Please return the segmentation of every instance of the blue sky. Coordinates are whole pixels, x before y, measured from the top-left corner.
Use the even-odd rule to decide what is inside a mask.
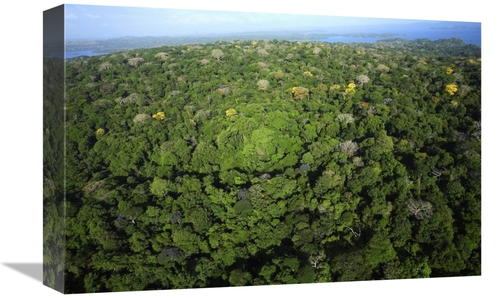
[[[409,24],[416,21],[410,20],[382,19],[370,18],[340,17],[310,15],[239,12],[191,10],[156,8],[119,7],[113,6],[76,5],[66,5],[65,17],[66,25],[66,40],[112,38],[126,36],[177,36],[181,35],[263,31],[274,30],[300,30],[328,28],[341,28],[354,25],[358,27],[372,28],[376,24],[397,25]]]

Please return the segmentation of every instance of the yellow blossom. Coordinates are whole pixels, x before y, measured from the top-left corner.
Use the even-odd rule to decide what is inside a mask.
[[[356,84],[354,83],[349,83],[346,89],[345,88],[345,93],[354,93],[355,91]]]
[[[458,89],[456,85],[454,84],[450,84],[446,85],[445,91],[449,94],[451,95],[455,95],[454,94]]]
[[[105,130],[102,128],[98,128],[96,131],[97,136],[98,135],[100,135],[104,134]]]
[[[152,114],[152,118],[160,120],[164,120],[165,119],[165,115],[164,112],[159,112],[157,113],[153,115]]]
[[[304,87],[293,87],[291,91],[295,99],[303,99],[307,97],[308,97],[309,91],[309,89]]]
[[[226,110],[226,116],[231,117],[237,114],[237,111],[233,108],[229,108],[231,109]]]
[[[304,73],[304,76],[312,77],[314,75],[309,71],[304,71],[303,75]]]

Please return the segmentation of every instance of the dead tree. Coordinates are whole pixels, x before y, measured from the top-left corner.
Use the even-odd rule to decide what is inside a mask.
[[[419,199],[416,199],[418,200],[412,198],[407,201],[407,207],[410,212],[415,218],[420,219],[427,219],[431,217],[432,216],[434,207],[433,206],[430,202]]]

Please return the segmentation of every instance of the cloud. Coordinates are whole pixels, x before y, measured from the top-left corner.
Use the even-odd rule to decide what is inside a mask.
[[[85,16],[89,18],[95,19],[100,18],[100,17],[101,16],[92,14],[86,13],[85,12]]]
[[[66,15],[65,13],[65,18],[69,20],[72,20],[77,19],[79,18],[75,15],[71,13],[67,13]]]

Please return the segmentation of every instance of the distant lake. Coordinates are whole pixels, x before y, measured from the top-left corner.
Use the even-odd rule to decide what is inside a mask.
[[[65,58],[68,59],[77,57],[82,56],[90,56],[103,55],[107,53],[95,53],[94,50],[79,50],[77,51],[66,51],[65,54]]]
[[[62,58],[68,59],[83,56],[90,56],[103,55],[107,53],[97,53],[93,51],[95,50],[79,50],[77,51],[56,52],[54,52],[48,51],[43,53],[44,57],[51,58],[53,57]]]
[[[452,28],[435,28],[437,29],[417,27],[413,28],[409,27],[402,27],[398,29],[391,28],[384,32],[378,31],[364,32],[367,34],[373,33],[378,34],[393,33],[399,35],[392,37],[360,37],[338,36],[333,36],[325,39],[321,39],[318,41],[333,42],[341,42],[345,43],[356,42],[375,42],[381,40],[392,38],[401,38],[411,40],[426,38],[434,41],[440,39],[458,38],[461,39],[468,44],[473,44],[481,47],[481,31],[480,27],[476,28],[462,28],[458,29]]]

